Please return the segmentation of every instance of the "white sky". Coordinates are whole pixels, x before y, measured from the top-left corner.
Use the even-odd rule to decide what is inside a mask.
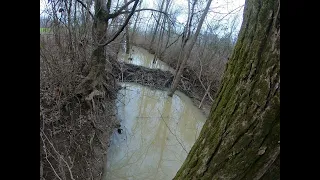
[[[245,2],[245,0],[214,0],[212,1],[210,9],[221,13],[227,13],[236,8],[244,4]],[[187,12],[187,0],[174,0],[174,2],[173,2],[175,6],[183,8],[185,13]],[[143,0],[143,3],[145,7],[151,8],[155,8],[156,6],[157,0]],[[46,5],[47,5],[48,0],[40,0],[40,14],[44,10]],[[181,16],[182,17],[178,17],[178,18],[182,23],[184,18]],[[215,13],[209,13],[209,15],[207,16],[211,16]],[[219,8],[216,7],[221,7]]]
[[[42,13],[45,8],[46,4],[47,4],[47,0],[40,0],[40,15]]]
[[[213,11],[208,13],[204,25],[203,23],[202,29],[205,29],[205,24],[209,24],[212,25],[216,24],[218,20],[223,19],[220,23],[220,24],[224,24],[224,26],[230,27],[232,22],[232,19],[236,16],[238,16],[235,30],[239,32],[242,23],[243,7],[245,0],[213,0],[210,7],[210,11]],[[172,6],[173,6],[178,9],[180,8],[182,10],[180,15],[177,17],[177,21],[182,24],[185,24],[187,20],[188,6],[188,0],[173,0],[173,2]],[[144,0],[143,3],[143,7],[153,8],[157,8],[157,4],[160,4],[160,0]],[[203,3],[202,7],[204,8],[206,4],[207,0],[198,0]],[[228,13],[232,11],[234,13],[227,16],[225,15]],[[225,30],[220,30],[221,34]],[[150,18],[150,13],[149,15],[145,15]],[[237,10],[233,11],[233,10],[237,8],[238,8]],[[217,12],[219,13],[214,13]]]
[[[206,22],[211,22],[208,24],[213,24],[214,20],[218,20],[225,16],[227,14],[217,14],[220,13],[227,13],[241,6],[242,6],[242,8],[240,8],[236,11],[238,16],[237,29],[236,27],[237,32],[240,29],[242,21],[243,8],[242,4],[243,6],[245,2],[245,0],[213,0],[211,4],[210,10],[214,12],[209,12],[206,18]],[[177,21],[184,24],[187,18],[188,5],[187,7],[188,0],[173,0],[172,8],[173,7],[182,9],[181,14],[177,17]],[[142,8],[152,8],[156,9],[157,4],[161,1],[159,0],[143,0]],[[47,4],[48,0],[40,0],[40,15],[42,15],[45,13],[42,13],[45,8]],[[226,26],[230,26],[231,22],[228,17],[233,17],[237,14],[231,14],[233,15],[229,15],[225,18],[223,22],[219,22],[225,24]],[[205,1],[200,1],[203,2],[207,2]]]

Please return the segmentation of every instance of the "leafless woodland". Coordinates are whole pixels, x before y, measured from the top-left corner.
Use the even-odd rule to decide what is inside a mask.
[[[114,102],[118,88],[117,82],[121,79],[118,74],[120,65],[117,59],[117,55],[121,48],[129,50],[132,45],[143,47],[160,59],[177,70],[181,69],[181,74],[175,73],[174,77],[178,83],[186,81],[189,87],[182,87],[194,99],[194,103],[200,108],[204,106],[210,107],[214,101],[215,95],[219,87],[228,58],[232,52],[238,34],[236,27],[239,22],[239,16],[227,16],[240,11],[242,7],[238,7],[214,20],[206,19],[206,15],[215,9],[208,9],[212,0],[189,0],[186,22],[181,24],[177,19],[182,10],[174,7],[174,0],[159,0],[151,1],[155,4],[155,8],[143,7],[143,0],[50,0],[40,15],[40,28],[47,28],[47,32],[40,32],[40,179],[100,179],[103,171],[103,164],[110,134],[119,124],[115,114],[116,110]],[[227,20],[231,26],[227,27],[222,22]]]

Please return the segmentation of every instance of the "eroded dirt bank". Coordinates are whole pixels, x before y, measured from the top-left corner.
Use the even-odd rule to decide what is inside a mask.
[[[76,59],[72,62],[69,56],[62,56],[63,52],[56,46],[52,37],[41,37],[40,41],[42,46],[40,50],[40,179],[45,180],[51,179],[72,180],[78,180],[89,179],[100,180],[101,178],[105,162],[106,153],[110,136],[119,123],[115,115],[116,111],[115,98],[117,89],[113,84],[113,80],[106,82],[109,86],[109,91],[105,97],[94,97],[94,101],[85,101],[86,97],[82,97],[74,93],[74,89],[82,81],[81,77],[87,74],[82,70],[84,59]],[[116,62],[116,56],[110,56],[108,60]],[[74,72],[70,72],[73,68]],[[89,48],[84,50],[90,50]],[[116,46],[111,47],[116,48]]]
[[[41,179],[101,179],[101,172],[103,172],[103,165],[105,161],[105,153],[107,150],[110,135],[116,126],[117,127],[118,122],[114,114],[115,112],[115,105],[112,100],[106,101],[103,106],[97,107],[94,111],[88,109],[85,104],[76,101],[78,100],[74,99],[69,102],[62,105],[61,108],[48,101],[41,103],[40,118],[40,175]]]

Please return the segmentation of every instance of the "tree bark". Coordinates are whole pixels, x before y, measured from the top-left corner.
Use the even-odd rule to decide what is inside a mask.
[[[84,80],[79,84],[77,90],[77,94],[81,94],[85,96],[89,95],[89,94],[95,90],[102,91],[100,92],[112,91],[111,89],[107,89],[106,84],[107,79],[105,74],[107,73],[105,69],[106,63],[106,55],[104,46],[99,45],[99,42],[104,42],[106,39],[106,34],[108,27],[108,23],[105,22],[105,13],[109,14],[109,2],[111,5],[111,0],[109,0],[107,6],[103,0],[96,0],[94,5],[95,13],[95,18],[93,24],[93,30],[92,35],[95,42],[93,51],[91,57],[91,61],[90,70],[88,74]]]
[[[200,32],[202,25],[207,14],[212,1],[213,0],[208,0],[206,8],[205,8],[197,27],[196,31],[194,35],[190,41],[190,45],[186,44],[186,49],[184,50],[182,50],[182,58],[183,58],[174,78],[172,85],[168,93],[169,94],[167,95],[172,97],[178,86],[180,80],[183,73],[183,70],[187,61],[189,58],[194,45]],[[191,24],[192,20],[192,14],[190,19],[191,19],[189,23]],[[189,31],[190,32],[190,26],[191,28],[190,24]],[[186,41],[188,41],[188,37],[187,38]],[[184,45],[182,48],[184,49]],[[189,35],[190,35],[190,33],[188,33]],[[188,42],[184,42],[187,43],[189,43]]]
[[[244,179],[280,179],[280,64],[280,0],[274,0],[267,1],[259,0],[247,0],[245,6],[241,30],[234,50],[226,69],[220,89],[209,116],[201,131],[200,135],[189,153],[184,163],[173,179],[235,179],[239,180]]]
[[[131,3],[134,2],[132,9],[125,21],[115,34],[108,38],[107,32],[108,28],[108,20],[116,17],[120,14],[121,10],[125,9],[130,3],[123,6],[115,13],[110,13],[111,3],[112,0],[108,0],[106,4],[104,0],[95,0],[95,12],[93,26],[92,31],[92,35],[94,42],[93,52],[91,56],[91,64],[89,72],[85,79],[77,86],[76,93],[77,94],[87,97],[93,97],[91,96],[87,96],[94,92],[101,95],[105,94],[106,92],[111,96],[115,97],[115,80],[112,74],[112,66],[106,66],[106,58],[105,46],[107,45],[117,38],[119,35],[125,28],[136,9],[139,0],[131,1]]]

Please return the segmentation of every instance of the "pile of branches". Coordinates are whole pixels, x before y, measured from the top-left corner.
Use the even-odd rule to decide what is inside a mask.
[[[174,76],[170,71],[165,71],[158,69],[152,69],[141,66],[126,63],[122,62],[119,62],[117,68],[114,68],[114,69],[113,73],[119,82],[132,82],[136,83],[156,89],[165,90],[167,90],[171,86]],[[183,77],[180,82],[178,86],[178,90],[184,93],[190,97],[194,97],[194,93],[192,89],[192,83],[189,78]]]

